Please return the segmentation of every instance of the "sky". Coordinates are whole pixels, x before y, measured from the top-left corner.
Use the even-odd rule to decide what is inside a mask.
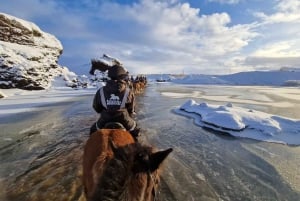
[[[46,0],[1,0],[0,5],[0,11],[19,18],[33,22],[43,30],[56,36],[61,42],[64,49],[59,61],[61,65],[66,66],[77,74],[88,74],[91,58],[100,57],[104,53],[119,59],[131,74],[146,73],[164,73],[227,74],[244,71],[263,70],[276,70],[282,67],[300,67],[300,0],[191,0],[185,1],[179,0]]]

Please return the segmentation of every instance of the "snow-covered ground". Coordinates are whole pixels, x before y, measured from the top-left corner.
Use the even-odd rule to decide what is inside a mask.
[[[17,89],[12,89],[0,90],[4,92],[5,98],[0,99],[0,118],[10,114],[18,114],[16,113],[31,111],[37,109],[38,106],[50,104],[54,103],[67,101],[73,97],[86,94],[94,94],[96,90],[91,88],[83,90],[84,89],[75,90],[68,87],[64,87],[60,88],[38,91],[28,91]]]
[[[31,90],[11,89],[0,89],[0,94],[5,97],[0,99],[0,118],[6,116],[10,114],[16,114],[21,112],[25,112],[29,111],[36,110],[38,106],[50,104],[67,101],[72,98],[77,96],[91,94],[95,94],[96,90],[100,87],[104,85],[104,83],[98,83],[98,86],[89,86],[85,88],[74,89],[66,86],[65,83],[64,76],[56,79],[51,83],[51,87],[45,90],[35,90],[29,91]]]
[[[198,125],[208,127],[220,131],[226,132],[234,136],[249,138],[271,142],[287,144],[300,145],[300,120],[290,119],[254,110],[251,110],[235,106],[230,103],[226,105],[212,105],[205,102],[201,103],[198,103],[191,99],[189,99],[176,110],[178,114],[192,116]],[[68,87],[62,87],[65,85],[61,82],[57,81],[51,84],[54,86],[46,90],[36,91],[27,91],[16,89],[3,89],[0,91],[5,97],[0,100],[0,117],[8,116],[8,114],[15,114],[36,109],[37,106],[58,102],[65,101],[73,97],[86,94],[95,94],[97,87],[89,87],[86,89],[79,89],[75,90]],[[201,84],[203,80],[203,76],[196,82],[195,75],[192,79],[186,79],[185,84]],[[277,80],[281,79],[278,72],[272,79]],[[263,83],[264,80],[259,80],[257,75],[256,78],[256,83]],[[300,95],[300,88],[295,87],[295,91],[299,90]],[[178,81],[178,79],[173,79],[174,83]],[[98,87],[102,86],[104,83],[100,83]],[[282,72],[285,77],[287,72]],[[245,81],[243,75],[242,77],[243,81]],[[270,81],[271,77],[269,77],[268,82]],[[161,77],[158,74],[158,79]]]

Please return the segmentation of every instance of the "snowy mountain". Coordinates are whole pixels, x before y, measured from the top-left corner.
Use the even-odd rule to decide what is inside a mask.
[[[233,74],[225,75],[205,75],[199,74],[181,75],[161,74],[163,75],[155,74],[147,75],[148,81],[155,81],[158,79],[162,79],[166,80],[170,82],[182,84],[212,84],[235,85],[250,85],[273,86],[300,86],[300,71],[296,68],[292,70],[284,69],[276,71],[262,71],[242,72]]]
[[[56,37],[48,33],[44,32],[36,25],[30,22],[2,13],[0,13],[0,88],[6,89],[11,88],[16,88],[30,90],[37,90],[46,89],[52,86],[52,81],[59,79],[63,81],[66,86],[75,87],[84,86],[87,84],[80,79],[75,73],[69,71],[68,68],[60,66],[57,62],[59,57],[62,53],[63,49],[62,45]]]
[[[218,77],[221,79],[230,82],[230,84],[239,85],[257,85],[278,86],[283,86],[290,85],[287,83],[292,83],[292,81],[295,81],[295,86],[300,86],[300,71],[279,70],[277,71],[260,71],[246,72],[242,72],[230,75],[223,75]]]

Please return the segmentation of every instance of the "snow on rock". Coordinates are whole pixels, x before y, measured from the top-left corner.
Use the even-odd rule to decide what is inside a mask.
[[[0,98],[3,98],[7,96],[1,91],[0,92]]]
[[[234,136],[249,138],[271,142],[299,145],[300,143],[300,121],[273,115],[258,111],[234,106],[230,103],[224,106],[221,106],[204,103],[198,103],[193,100],[188,100],[175,111],[179,114],[192,117],[196,119],[196,123],[201,126],[228,133]]]
[[[30,90],[37,90],[46,89],[50,87],[53,80],[57,77],[62,77],[66,81],[66,85],[72,87],[77,87],[83,83],[78,82],[77,74],[69,71],[66,67],[62,67],[57,64],[58,58],[62,54],[63,48],[59,40],[54,36],[41,30],[38,26],[30,22],[2,13],[0,13],[0,88],[6,89],[11,88],[16,88]]]

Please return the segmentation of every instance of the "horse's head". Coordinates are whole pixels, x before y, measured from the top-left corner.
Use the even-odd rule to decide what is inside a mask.
[[[89,72],[92,76],[93,75],[95,74],[95,70],[100,70],[98,71],[104,72],[108,70],[110,66],[109,65],[105,63],[100,60],[92,59],[91,62],[91,67]]]
[[[111,144],[111,148],[114,154],[113,159],[109,163],[106,169],[103,173],[102,179],[98,184],[98,192],[96,192],[91,200],[132,200],[155,201],[159,179],[159,172],[158,170],[160,165],[172,150],[171,148],[163,151],[155,151],[150,147],[142,145],[138,143],[129,144],[122,147],[116,147],[112,141]]]

